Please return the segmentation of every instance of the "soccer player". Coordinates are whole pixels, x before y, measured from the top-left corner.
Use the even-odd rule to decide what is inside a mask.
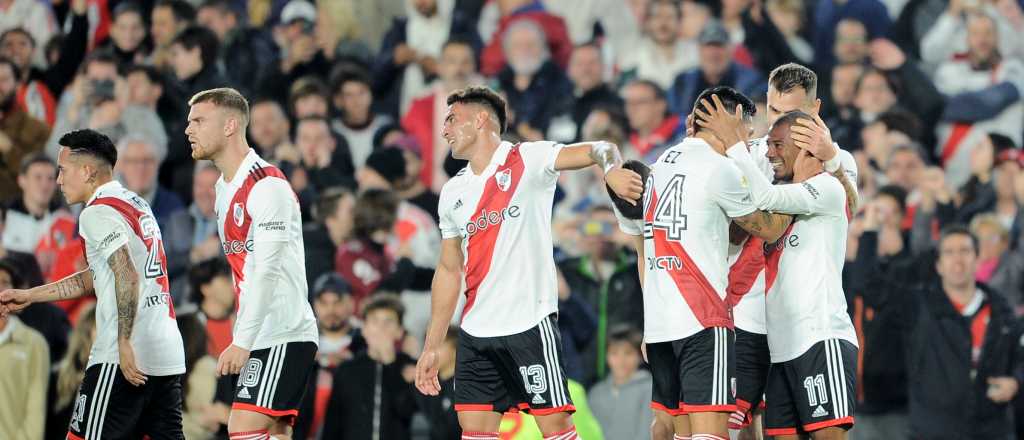
[[[734,370],[733,321],[726,297],[728,275],[727,257],[730,220],[764,240],[775,241],[789,225],[790,217],[757,210],[738,170],[724,154],[724,148],[711,132],[697,127],[694,134],[666,151],[653,165],[645,185],[642,229],[634,222],[621,222],[620,227],[631,236],[644,235],[644,246],[637,251],[645,266],[644,286],[646,351],[654,378],[653,409],[673,416],[675,438],[716,439],[728,437],[728,417],[736,409],[733,393]],[[712,96],[742,107],[747,130],[755,107],[750,100],[732,88],[717,87],[703,91],[698,100]],[[666,420],[663,414],[657,414],[658,420]]]
[[[816,440],[844,438],[853,424],[857,346],[856,334],[847,312],[841,281],[848,225],[848,190],[839,177],[823,172],[824,164],[798,145],[799,120],[812,120],[811,116],[799,111],[790,112],[775,121],[769,134],[768,156],[772,163],[777,180],[794,182],[782,185],[771,185],[751,156],[739,110],[714,97],[695,111],[695,123],[710,130],[724,143],[731,146],[727,151],[750,183],[750,191],[760,208],[797,216],[781,239],[765,247],[765,267],[767,336],[772,364],[766,387],[765,433],[780,439],[796,439],[799,433],[810,433]]]
[[[502,143],[500,136],[506,131],[506,103],[497,93],[485,87],[469,87],[450,94],[442,133],[456,158],[469,160],[469,164],[444,185],[439,199],[440,224],[443,240],[440,259],[433,281],[431,319],[416,376],[416,387],[425,394],[438,395],[438,347],[443,341],[459,295],[463,273],[466,283],[455,375],[455,405],[463,431],[463,439],[497,439],[502,412],[515,408],[532,413],[545,439],[569,440],[578,438],[570,414],[575,409],[568,395],[561,357],[561,340],[556,322],[557,286],[551,235],[552,203],[559,171],[579,169],[596,164],[605,169],[605,181],[622,197],[636,202],[642,194],[639,176],[622,168],[618,147],[605,141],[565,145],[549,142]]]
[[[0,315],[20,310],[33,303],[77,298],[92,294],[96,295],[96,334],[81,387],[75,401],[67,438],[71,440],[113,438],[184,439],[182,431],[182,376],[185,372],[184,350],[170,295],[161,232],[147,202],[112,178],[112,171],[117,158],[116,150],[109,137],[89,129],[67,133],[59,139],[58,185],[69,204],[85,203],[78,224],[89,267],[53,283],[26,290],[8,290],[0,294]]]
[[[191,98],[186,131],[193,159],[210,160],[223,173],[216,185],[216,209],[222,246],[232,270],[238,308],[231,344],[220,356],[217,368],[219,375],[239,374],[228,425],[231,440],[288,439],[312,371],[319,341],[317,325],[308,299],[301,220],[298,201],[283,173],[263,160],[248,145],[245,137],[249,116],[248,102],[238,91],[226,87],[201,91]]]

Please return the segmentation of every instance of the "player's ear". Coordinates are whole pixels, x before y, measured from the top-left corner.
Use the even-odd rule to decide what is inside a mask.
[[[238,119],[235,117],[229,117],[231,116],[225,118],[224,129],[224,135],[227,137],[237,132],[239,124],[238,123]]]
[[[815,101],[814,111],[814,115],[820,115],[820,110],[822,102],[820,98],[816,98]]]

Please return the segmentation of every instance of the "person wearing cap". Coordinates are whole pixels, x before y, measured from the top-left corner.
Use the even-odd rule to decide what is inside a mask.
[[[318,323],[320,338],[320,346],[317,356],[317,372],[309,382],[295,427],[293,439],[305,439],[317,434],[322,429],[329,397],[333,388],[333,376],[338,365],[351,359],[366,348],[366,342],[362,337],[355,314],[355,305],[349,284],[338,274],[330,272],[318,277],[313,284],[313,307]]]
[[[718,86],[730,86],[749,96],[763,95],[767,85],[764,77],[756,71],[738,64],[733,58],[730,37],[724,26],[717,20],[709,20],[704,26],[698,36],[700,59],[699,66],[680,74],[676,77],[668,94],[670,107],[673,112],[680,115],[688,115],[697,96],[705,89]]]
[[[275,29],[274,34],[280,48],[280,56],[264,66],[264,71],[255,89],[276,100],[284,106],[287,102],[288,87],[285,86],[306,75],[315,75],[323,78],[331,69],[331,65],[317,44],[315,32],[317,17],[317,8],[311,3],[304,0],[292,0],[282,9],[280,17],[280,25]]]

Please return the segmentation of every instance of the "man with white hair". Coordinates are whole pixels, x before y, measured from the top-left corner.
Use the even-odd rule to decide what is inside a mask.
[[[515,118],[509,128],[526,140],[533,141],[542,139],[553,116],[564,112],[564,106],[571,102],[572,86],[565,74],[551,59],[551,55],[546,43],[544,31],[539,25],[530,20],[519,20],[510,25],[503,36],[503,46],[507,64],[498,75],[500,89],[507,97],[509,106]]]
[[[167,257],[167,270],[171,285],[171,294],[174,301],[180,304],[183,299],[183,290],[187,284],[185,277],[179,275],[184,274],[188,267],[189,255],[191,244],[189,216],[185,206],[177,194],[160,186],[157,180],[159,169],[167,155],[167,144],[151,140],[146,136],[136,133],[128,133],[120,139],[116,146],[118,158],[114,171],[117,177],[127,189],[137,194],[148,202],[156,219],[164,238],[164,250]]]

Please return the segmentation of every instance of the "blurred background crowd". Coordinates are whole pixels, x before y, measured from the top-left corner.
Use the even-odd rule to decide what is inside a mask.
[[[56,184],[57,139],[68,130],[90,127],[111,136],[118,148],[117,177],[151,204],[163,233],[175,306],[188,353],[185,422],[188,439],[224,438],[232,384],[214,375],[215,359],[229,343],[236,298],[219,243],[214,205],[215,167],[193,161],[183,132],[189,96],[208,87],[235,86],[251,100],[250,145],[284,171],[302,204],[310,297],[321,329],[319,370],[295,429],[297,439],[459,439],[451,395],[456,330],[450,331],[440,373],[446,393],[431,399],[415,393],[410,381],[429,314],[429,287],[439,250],[437,209],[440,186],[464,165],[453,159],[440,135],[447,92],[469,85],[487,84],[504,93],[510,107],[509,140],[610,140],[628,157],[650,161],[685,135],[684,122],[699,91],[714,85],[733,85],[758,103],[757,136],[765,135],[766,75],[781,63],[798,62],[817,72],[821,114],[837,143],[857,157],[862,209],[852,218],[843,283],[861,339],[857,420],[906,426],[908,411],[924,411],[970,433],[979,425],[1015,433],[1013,408],[987,395],[983,372],[997,360],[1020,372],[1021,345],[988,344],[984,334],[991,317],[941,303],[936,314],[953,323],[926,341],[903,337],[904,314],[890,297],[905,290],[942,283],[951,271],[936,271],[938,231],[952,224],[966,225],[977,238],[977,252],[960,271],[989,287],[1005,333],[1024,311],[1024,172],[1024,38],[1024,13],[1018,0],[0,0],[0,199],[3,203],[0,288],[35,286],[85,268],[74,208],[63,203]],[[587,439],[647,438],[651,379],[641,359],[642,300],[635,257],[610,210],[598,169],[562,175],[556,199],[554,227],[564,356],[580,434]],[[91,299],[32,307],[0,325],[0,439],[63,438],[95,330]],[[940,376],[938,391],[957,405],[911,408],[908,390],[923,367]],[[959,368],[905,355],[935,340],[948,345]],[[502,426],[507,438],[540,438],[528,416],[510,413]]]

